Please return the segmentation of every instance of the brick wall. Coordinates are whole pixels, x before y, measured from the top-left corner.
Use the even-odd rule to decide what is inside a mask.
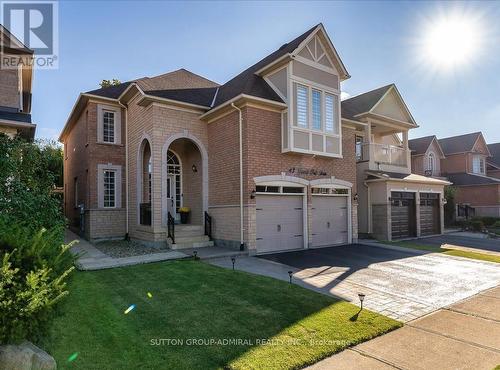
[[[460,173],[467,172],[469,167],[467,163],[468,161],[468,156],[465,152],[461,154],[457,154],[451,155],[446,156],[446,158],[441,160],[441,170],[442,174]]]
[[[0,107],[7,107],[19,109],[20,107],[19,77],[19,71],[16,69],[0,69]]]
[[[65,182],[64,203],[65,214],[71,225],[77,226],[79,219],[79,209],[75,208],[74,185],[76,176],[78,183],[78,195],[77,204],[84,204],[85,209],[90,211],[87,215],[85,236],[91,239],[104,237],[103,232],[107,227],[110,231],[110,237],[116,237],[116,230],[121,230],[124,237],[125,223],[124,217],[109,218],[101,217],[102,212],[92,212],[98,209],[97,165],[102,164],[109,164],[122,166],[122,179],[117,179],[122,187],[121,209],[113,209],[120,214],[124,213],[125,205],[125,144],[118,145],[97,143],[97,102],[89,102],[78,118],[76,123],[68,134],[64,141],[64,178]],[[122,131],[122,143],[124,143],[124,114],[122,111]],[[95,236],[92,230],[100,230]],[[115,224],[124,223],[119,227]],[[102,210],[108,212],[110,210]]]
[[[494,206],[492,205],[500,206],[500,185],[484,185],[482,186],[463,186],[457,187],[456,200],[455,200],[457,204],[461,204],[466,203],[471,205],[472,207],[477,206]]]

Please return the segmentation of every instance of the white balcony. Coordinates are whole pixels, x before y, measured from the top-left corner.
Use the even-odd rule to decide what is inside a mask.
[[[357,162],[368,161],[373,163],[376,165],[384,165],[408,168],[410,155],[410,151],[399,146],[375,143],[359,143],[356,148]]]

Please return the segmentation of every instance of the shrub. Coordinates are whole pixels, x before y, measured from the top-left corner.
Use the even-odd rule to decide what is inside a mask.
[[[482,232],[484,229],[484,223],[480,220],[472,220],[470,223],[470,225],[473,231],[480,232]]]
[[[493,225],[492,224],[493,228],[500,228],[500,220],[496,221]]]
[[[54,192],[55,182],[61,182],[62,176],[62,157],[61,150],[53,142],[45,142],[29,143],[19,138],[11,139],[0,133],[0,204],[1,216],[9,218],[12,223],[22,222],[33,230],[39,230],[43,227],[48,229],[64,225],[65,220],[61,208],[61,201]]]
[[[63,245],[63,230],[60,226],[49,230],[42,229],[34,234],[30,226],[10,223],[8,218],[0,216],[0,343],[15,343],[25,339],[36,341],[41,337],[48,323],[54,312],[54,304],[69,293],[66,290],[66,279],[73,269],[74,256],[69,251],[71,244]]]
[[[483,222],[483,223],[486,227],[490,227],[494,225],[495,223],[500,221],[500,219],[497,217],[485,216],[481,217],[474,217],[473,220],[478,220]]]

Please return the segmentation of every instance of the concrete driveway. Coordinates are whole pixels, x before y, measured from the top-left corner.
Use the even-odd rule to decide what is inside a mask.
[[[358,369],[362,370],[385,369],[416,369],[423,370],[430,369],[453,370],[458,369],[491,370],[500,363],[500,287],[483,292],[466,300],[452,305],[407,324],[402,328],[351,348],[311,366],[309,370],[344,369]]]
[[[288,271],[293,271],[293,282],[307,288],[347,300],[359,305],[358,293],[366,294],[364,307],[404,322],[410,321],[443,307],[464,299],[484,290],[500,284],[500,269],[498,264],[433,253],[394,250],[372,246],[358,245],[351,245],[276,254],[257,257],[238,257],[234,268],[254,273],[273,277],[288,281]],[[227,258],[210,261],[216,265],[231,268],[231,261]]]
[[[460,235],[463,233],[454,233],[452,234],[448,234],[432,237],[416,239],[410,242],[414,243],[435,246],[440,246],[444,244],[448,244],[455,245],[461,247],[490,251],[496,252],[500,252],[500,238],[496,239],[490,238],[470,237]]]

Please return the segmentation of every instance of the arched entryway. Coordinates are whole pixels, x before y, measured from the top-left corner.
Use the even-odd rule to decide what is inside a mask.
[[[164,145],[162,153],[162,221],[163,225],[167,225],[168,214],[175,218],[178,224],[181,220],[179,210],[186,207],[190,209],[190,213],[188,219],[188,224],[199,225],[203,225],[204,213],[207,209],[208,203],[208,164],[207,153],[204,147],[196,137],[188,134],[178,134],[170,137]]]

